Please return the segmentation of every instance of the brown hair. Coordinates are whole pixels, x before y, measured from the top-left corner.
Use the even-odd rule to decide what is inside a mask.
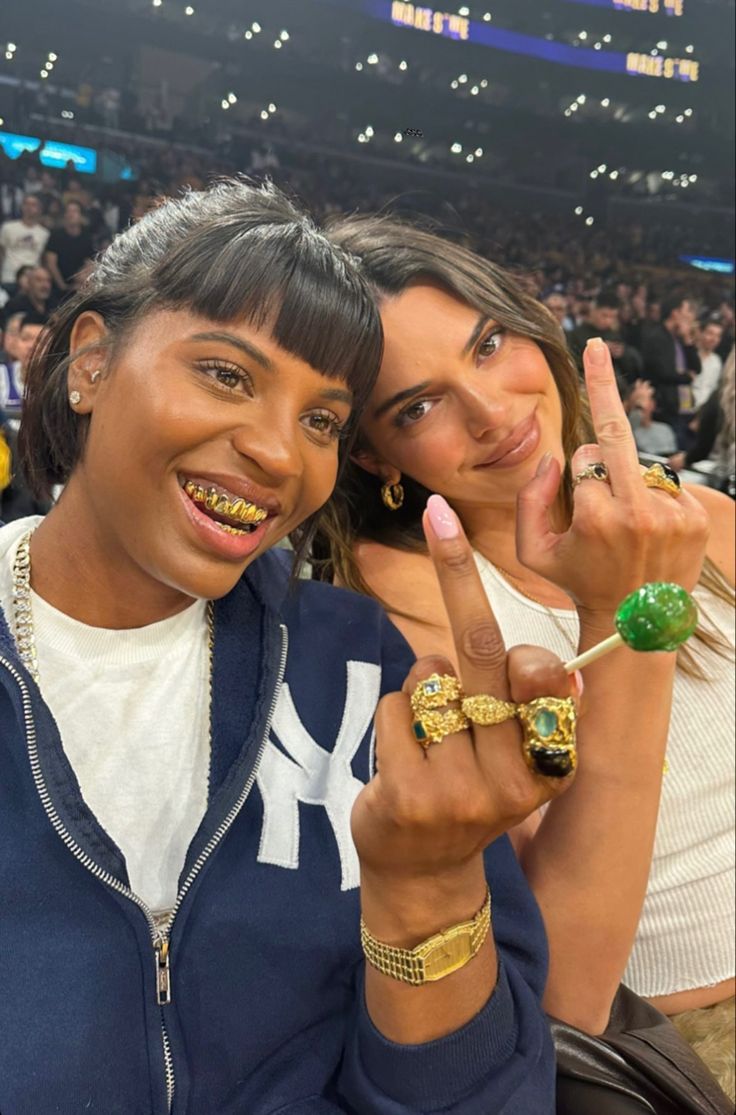
[[[559,392],[563,413],[562,442],[566,460],[561,493],[561,510],[568,523],[572,514],[572,478],[569,464],[577,447],[595,438],[585,397],[561,327],[548,310],[534,298],[523,282],[498,265],[438,234],[432,223],[418,224],[389,214],[339,217],[329,220],[326,231],[330,240],[357,258],[378,302],[399,294],[417,281],[432,281],[511,332],[536,342],[545,356]],[[316,577],[331,581],[335,579],[355,591],[375,596],[362,576],[355,557],[356,542],[368,540],[406,551],[427,552],[420,520],[430,493],[406,474],[402,478],[406,498],[400,511],[387,510],[380,497],[377,479],[354,463],[348,462],[323,515],[311,554]],[[733,601],[733,589],[711,560],[707,558],[700,583],[721,600]],[[728,646],[712,622],[699,626],[696,637],[708,647],[723,654]],[[690,648],[682,647],[679,662],[689,672],[702,675]]]

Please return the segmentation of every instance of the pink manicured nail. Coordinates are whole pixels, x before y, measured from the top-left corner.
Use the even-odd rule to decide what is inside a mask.
[[[548,451],[544,454],[539,463],[535,475],[540,478],[548,472],[552,462],[552,453]]]
[[[582,673],[580,670],[576,670],[574,674],[575,679],[577,688],[577,693],[578,699],[582,699],[583,693],[584,693],[585,685]]]
[[[433,532],[438,539],[443,540],[456,538],[459,534],[459,525],[457,517],[443,497],[435,494],[430,497],[427,504],[428,515]]]
[[[590,354],[590,358],[593,363],[601,365],[606,362],[607,346],[601,337],[592,338],[587,342],[586,351]]]

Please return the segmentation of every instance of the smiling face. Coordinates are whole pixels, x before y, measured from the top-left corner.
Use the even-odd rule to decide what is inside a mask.
[[[563,463],[561,403],[547,359],[534,341],[508,332],[458,298],[431,284],[416,284],[380,306],[386,345],[379,378],[360,429],[371,450],[356,457],[361,464],[393,481],[396,470],[447,498],[465,521],[478,507],[493,505],[513,505],[519,488],[532,477],[542,455],[549,450]]]
[[[316,511],[329,497],[337,475],[339,432],[349,418],[352,398],[343,380],[327,377],[279,347],[266,329],[259,331],[242,323],[222,325],[184,311],[155,311],[142,320],[116,353],[108,371],[91,389],[90,374],[102,362],[98,351],[78,356],[68,384],[83,396],[77,410],[92,412],[83,457],[73,471],[58,507],[77,517],[81,529],[90,525],[113,570],[119,568],[128,584],[155,581],[189,597],[219,597],[231,590],[248,564]],[[84,314],[78,321],[72,347],[77,351],[100,340],[105,329],[98,314]],[[216,524],[215,519],[226,520],[227,530]]]

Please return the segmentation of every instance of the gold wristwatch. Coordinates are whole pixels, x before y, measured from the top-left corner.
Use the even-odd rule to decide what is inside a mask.
[[[416,986],[441,980],[465,966],[479,951],[489,933],[491,921],[491,897],[489,889],[484,905],[472,920],[459,924],[433,936],[412,949],[404,949],[385,944],[372,936],[361,917],[361,941],[367,961],[374,967],[388,976]]]

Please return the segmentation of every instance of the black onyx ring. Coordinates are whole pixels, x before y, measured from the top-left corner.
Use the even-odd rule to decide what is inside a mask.
[[[609,475],[607,465],[603,462],[596,462],[588,466],[575,476],[572,487],[576,487],[586,479],[594,479],[600,481],[609,483]]]
[[[526,763],[534,773],[551,778],[565,778],[576,770],[577,762],[576,737],[576,707],[573,699],[545,697],[517,706],[517,716],[523,728],[523,750]]]
[[[647,487],[660,489],[665,491],[677,499],[682,493],[681,481],[676,471],[666,464],[660,463],[655,463],[643,472],[643,480]]]

